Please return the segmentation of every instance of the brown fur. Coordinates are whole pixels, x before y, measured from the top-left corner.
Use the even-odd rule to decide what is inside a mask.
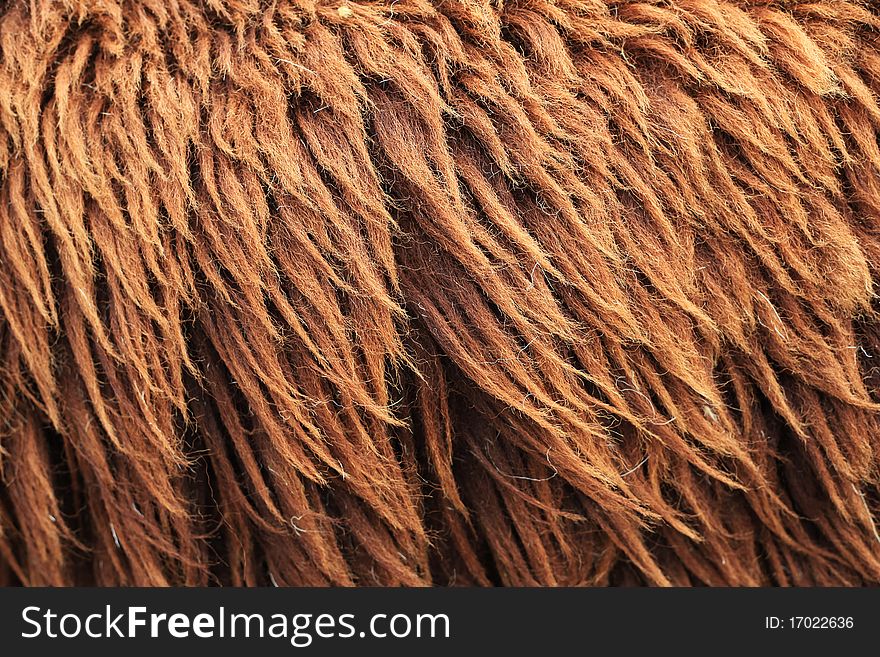
[[[880,584],[880,308],[875,296],[880,270],[880,11],[868,0],[514,0],[350,0],[20,0],[0,10],[0,582],[30,584],[194,584],[837,585]]]

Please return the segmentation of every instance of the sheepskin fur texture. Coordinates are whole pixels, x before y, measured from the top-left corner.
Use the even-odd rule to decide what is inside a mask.
[[[9,585],[867,585],[880,583],[880,133],[880,6],[867,0],[13,0],[0,7],[0,582]]]

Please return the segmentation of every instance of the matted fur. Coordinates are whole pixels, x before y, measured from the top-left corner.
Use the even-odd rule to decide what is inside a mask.
[[[350,0],[23,0],[3,3],[0,35],[0,582],[9,584],[548,585],[658,584],[853,585],[880,583],[880,307],[874,293],[880,274],[880,14],[874,1],[609,0]]]

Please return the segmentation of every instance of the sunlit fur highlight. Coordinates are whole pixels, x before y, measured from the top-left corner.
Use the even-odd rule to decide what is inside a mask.
[[[859,585],[880,583],[880,305],[875,296],[880,264],[880,11],[869,1],[610,0],[350,0],[21,0],[2,4],[0,23],[0,583],[131,585]]]

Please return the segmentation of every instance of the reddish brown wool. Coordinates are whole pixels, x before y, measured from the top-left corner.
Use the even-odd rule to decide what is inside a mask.
[[[868,0],[562,0],[328,1],[293,0],[13,0],[0,16],[0,584],[555,585],[855,585],[880,583],[880,303],[874,296],[880,272],[880,12]]]

